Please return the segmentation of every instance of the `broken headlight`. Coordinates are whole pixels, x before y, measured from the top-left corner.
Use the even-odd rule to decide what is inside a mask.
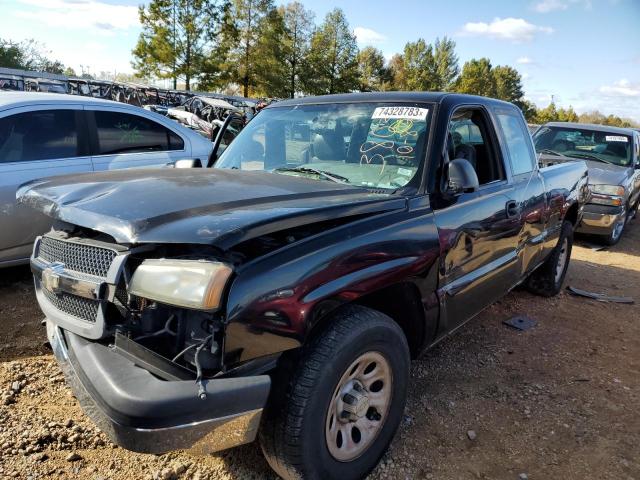
[[[625,192],[624,187],[616,185],[593,184],[589,186],[592,193],[591,203],[595,204],[615,206],[621,206],[623,203],[623,199]]]
[[[165,304],[193,309],[211,311],[219,309],[223,292],[232,271],[230,266],[220,262],[197,260],[150,259],[144,261],[135,271],[132,277],[130,285],[130,294]]]

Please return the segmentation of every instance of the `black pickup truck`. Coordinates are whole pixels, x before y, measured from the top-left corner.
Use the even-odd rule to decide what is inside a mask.
[[[36,241],[31,261],[38,301],[46,317],[48,336],[56,356],[85,412],[119,445],[140,452],[163,452],[178,448],[208,453],[258,439],[271,466],[284,478],[356,479],[370,471],[387,448],[403,416],[411,359],[439,341],[519,284],[547,297],[560,291],[571,254],[573,229],[580,222],[588,190],[587,168],[581,160],[540,169],[523,115],[514,105],[481,97],[431,93],[382,93],[341,95],[290,100],[271,105],[250,122],[216,162],[214,168],[120,171],[39,181],[21,188],[20,200],[55,218],[54,229]]]

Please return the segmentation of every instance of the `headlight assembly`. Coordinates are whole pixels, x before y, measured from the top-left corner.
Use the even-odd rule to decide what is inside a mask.
[[[136,296],[172,305],[199,310],[215,310],[220,307],[221,298],[225,287],[233,269],[224,263],[212,261],[160,259],[150,259],[144,261],[134,272],[130,285],[130,293]]]
[[[624,196],[625,192],[624,187],[618,185],[614,185],[592,184],[590,187],[591,191],[596,194],[606,195],[613,196]]]

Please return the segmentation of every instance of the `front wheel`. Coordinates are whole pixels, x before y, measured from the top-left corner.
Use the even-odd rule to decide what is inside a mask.
[[[383,313],[356,305],[343,308],[330,322],[324,331],[303,348],[299,359],[288,365],[281,365],[274,381],[272,394],[260,432],[260,442],[266,458],[272,468],[285,479],[360,479],[374,468],[392,440],[403,415],[409,371],[410,357],[406,338],[398,325]]]
[[[620,240],[627,223],[631,217],[631,209],[625,211],[625,213],[613,226],[612,230],[607,237],[604,237],[604,244],[611,246],[616,245]]]
[[[569,221],[564,221],[562,226],[558,243],[545,262],[532,272],[525,284],[528,289],[532,292],[539,295],[549,297],[557,295],[561,289],[565,278],[569,263],[572,249],[573,239],[573,226]]]

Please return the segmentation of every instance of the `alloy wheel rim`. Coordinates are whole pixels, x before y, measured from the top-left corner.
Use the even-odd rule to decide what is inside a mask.
[[[392,396],[393,380],[392,371],[388,360],[379,352],[370,351],[359,356],[345,371],[337,384],[328,407],[325,422],[325,439],[330,454],[338,461],[347,462],[354,460],[364,453],[378,436],[384,425],[388,414]]]
[[[614,227],[613,231],[612,232],[612,238],[615,242],[620,236],[623,230],[626,223],[626,219],[627,219],[626,215],[625,215],[623,220],[619,221]]]

